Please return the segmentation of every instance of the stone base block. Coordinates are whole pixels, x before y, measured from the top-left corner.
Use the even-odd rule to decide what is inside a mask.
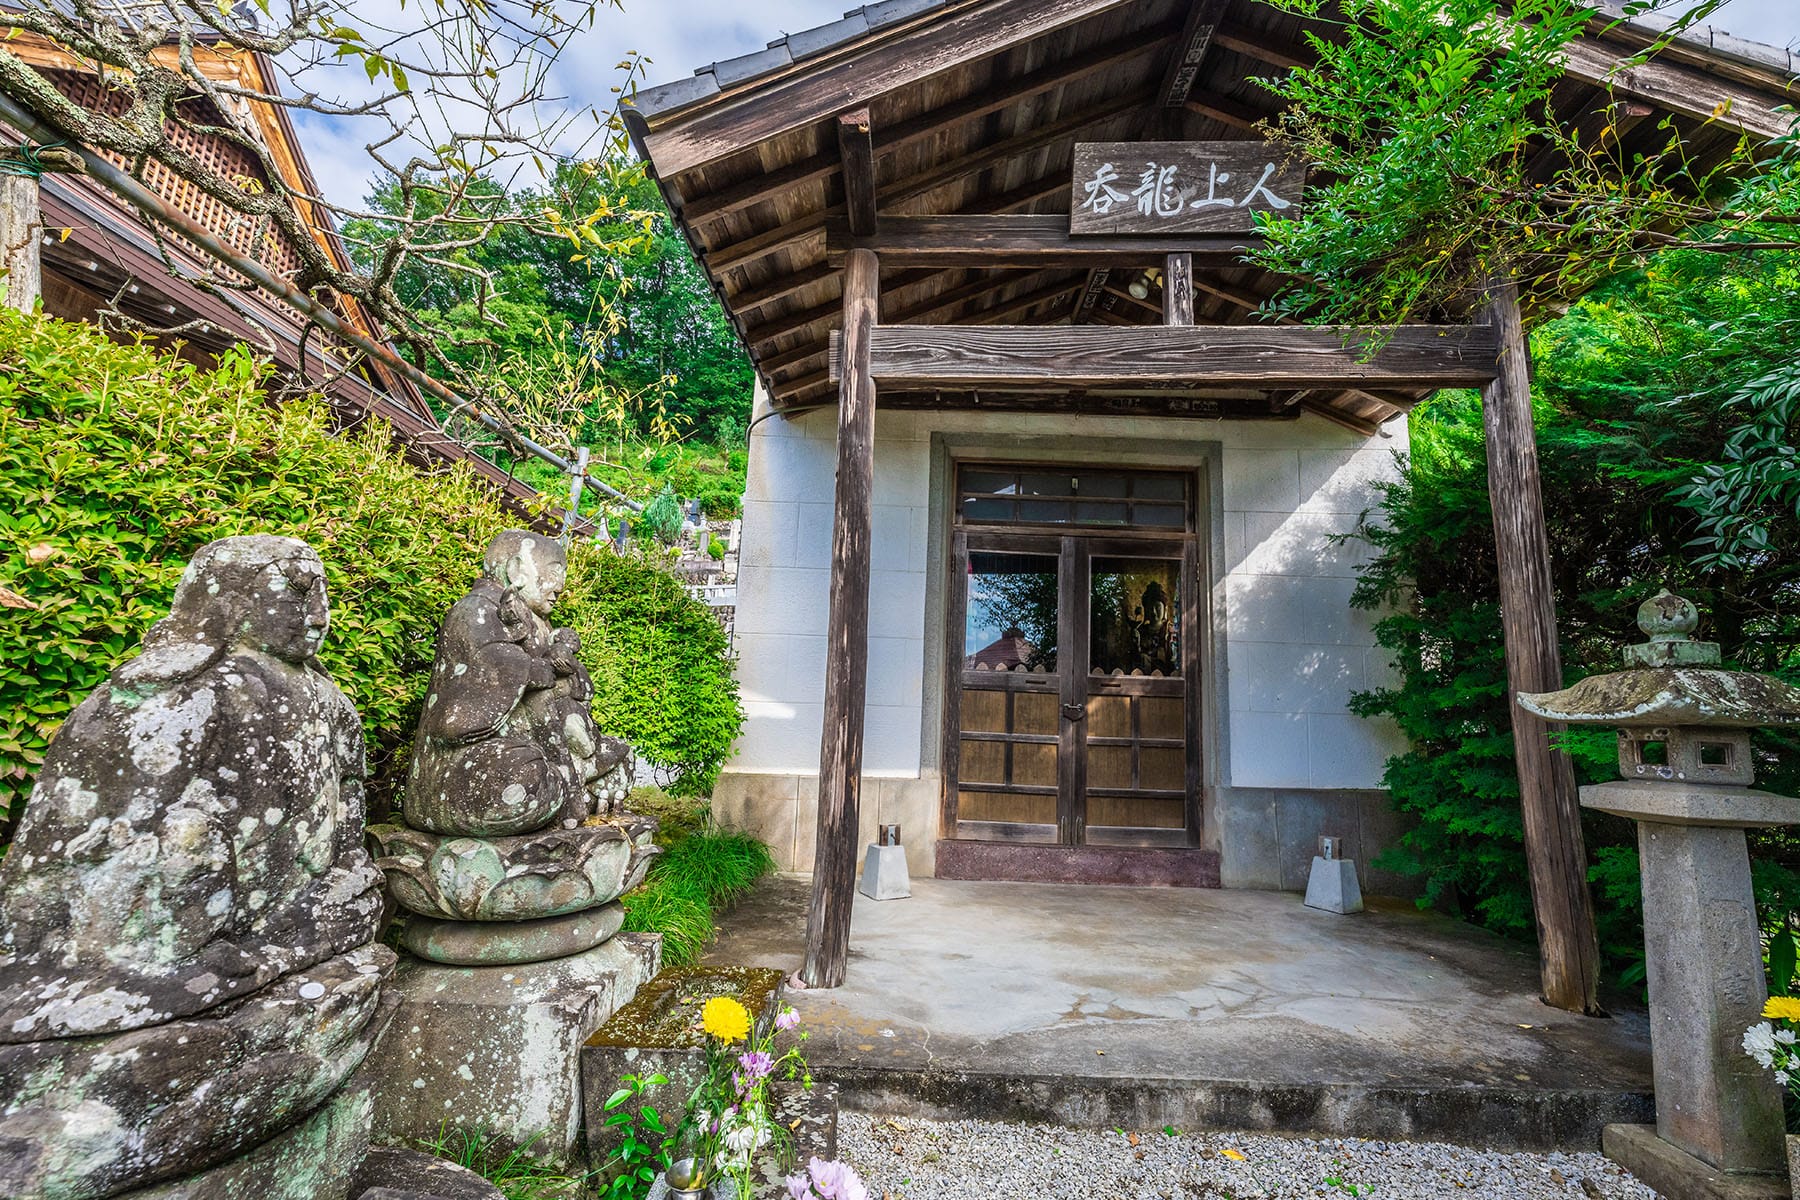
[[[1605,1126],[1602,1147],[1607,1156],[1625,1168],[1665,1200],[1791,1200],[1788,1180],[1776,1175],[1744,1175],[1722,1172],[1658,1136],[1653,1125],[1619,1124]]]
[[[512,965],[553,960],[586,951],[607,941],[621,929],[624,916],[623,907],[616,902],[582,912],[522,921],[469,922],[444,920],[415,914],[408,916],[401,944],[418,957],[437,963],[470,966]]]
[[[404,958],[387,988],[399,996],[399,1010],[357,1077],[370,1083],[375,1099],[374,1137],[377,1143],[411,1148],[451,1127],[480,1133],[549,1160],[570,1164],[580,1157],[582,1122],[580,1046],[659,970],[660,936],[623,933],[589,951],[550,961],[511,966],[459,967]]]
[[[704,1075],[706,1057],[700,1016],[706,1000],[719,996],[734,996],[751,1012],[758,1037],[767,1032],[779,1009],[783,985],[782,971],[766,968],[695,966],[663,971],[581,1047],[581,1076],[587,1099],[586,1141],[591,1169],[604,1169],[618,1142],[605,1122],[604,1103],[627,1073],[645,1078],[662,1073],[670,1082],[645,1089],[635,1104],[650,1106],[672,1126],[684,1112],[686,1100]]]
[[[371,1150],[358,1170],[352,1185],[351,1200],[507,1200],[500,1189],[476,1173],[448,1160],[420,1151],[391,1148],[376,1148]]]
[[[864,868],[859,887],[862,894],[878,901],[911,896],[909,872],[904,845],[870,845],[867,849]]]
[[[1315,855],[1312,862],[1304,903],[1309,907],[1340,914],[1360,913],[1364,907],[1354,861],[1346,859],[1326,859]]]
[[[119,1195],[118,1200],[359,1200],[352,1190],[355,1171],[368,1152],[373,1104],[368,1084],[353,1081],[304,1121],[244,1155],[196,1174]]]

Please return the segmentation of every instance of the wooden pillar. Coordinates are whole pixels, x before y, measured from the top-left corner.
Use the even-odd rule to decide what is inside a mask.
[[[1491,287],[1486,319],[1497,328],[1499,376],[1482,391],[1509,696],[1563,688],[1548,543],[1531,406],[1529,350],[1522,324],[1516,286],[1511,282]],[[1598,1015],[1598,954],[1577,791],[1570,757],[1550,746],[1551,725],[1510,702],[1521,796],[1524,839],[1539,947],[1544,1002],[1560,1009]]]
[[[838,987],[844,980],[854,896],[868,645],[868,600],[870,579],[875,391],[870,365],[870,332],[878,317],[878,259],[870,249],[849,250],[844,272],[835,512],[815,859],[802,982],[809,987]]]
[[[0,281],[0,302],[19,311],[31,312],[42,292],[41,259],[42,224],[38,178],[0,172],[0,269],[6,273]]]
[[[1163,298],[1164,323],[1168,325],[1191,326],[1195,321],[1192,256],[1187,253],[1171,253],[1166,257]]]

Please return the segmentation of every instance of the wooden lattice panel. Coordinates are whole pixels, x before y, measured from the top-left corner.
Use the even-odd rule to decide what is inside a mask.
[[[242,215],[157,161],[146,161],[138,175],[144,185],[246,256],[254,258],[276,274],[290,277],[300,269],[301,259],[285,235],[266,222]],[[171,140],[208,170],[234,180],[248,191],[269,188],[269,178],[252,154],[221,138],[200,135],[171,122],[167,127]],[[113,115],[121,114],[129,103],[124,92],[108,87],[93,74],[58,70],[48,75],[63,94],[91,111]],[[197,124],[226,124],[208,99],[195,97],[186,102],[186,110]],[[187,239],[172,234],[169,239],[205,263],[209,258]],[[103,151],[102,155],[124,169],[132,166],[123,156]]]

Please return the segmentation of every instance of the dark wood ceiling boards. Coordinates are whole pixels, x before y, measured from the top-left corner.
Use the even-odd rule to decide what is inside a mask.
[[[779,409],[800,409],[830,402],[829,336],[841,319],[841,270],[826,229],[847,216],[837,117],[866,107],[877,205],[881,218],[959,214],[1067,214],[1075,141],[1251,138],[1275,106],[1257,81],[1311,58],[1304,21],[1253,0],[889,0],[852,12],[835,25],[782,39],[763,52],[697,72],[695,78],[646,92],[627,120]],[[1701,163],[1716,162],[1774,106],[1795,99],[1768,48],[1685,42],[1608,92],[1594,66],[1641,50],[1649,35],[1596,21],[1572,61],[1556,105],[1592,136],[1610,125],[1623,155],[1652,152],[1678,133]],[[1142,266],[1120,264],[1082,301],[1095,261],[893,263],[882,270],[880,307],[883,324],[1155,324],[1161,320],[1161,297],[1128,294]],[[1195,320],[1202,324],[1243,325],[1277,283],[1252,267],[1218,257],[1194,260]],[[1302,391],[1277,398],[1277,416],[1305,409],[1366,431],[1411,404],[1415,394],[1376,391]],[[1166,90],[1201,6],[1223,13],[1181,108],[1164,106]],[[1670,90],[1700,87],[1748,88],[1756,101],[1717,121]]]

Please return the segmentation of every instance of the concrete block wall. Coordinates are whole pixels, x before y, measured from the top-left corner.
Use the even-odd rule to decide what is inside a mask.
[[[1208,841],[1222,851],[1228,885],[1294,888],[1287,865],[1323,831],[1359,844],[1380,824],[1367,797],[1378,786],[1384,760],[1401,744],[1394,728],[1349,714],[1348,698],[1388,669],[1371,633],[1372,619],[1347,604],[1365,548],[1330,539],[1352,530],[1406,442],[1403,419],[1369,440],[1309,415],[1292,422],[1217,422],[1008,414],[878,412],[876,431],[869,673],[864,758],[863,824],[870,839],[877,823],[900,821],[914,872],[929,873],[929,844],[938,835],[937,702],[942,613],[940,566],[928,561],[945,499],[932,496],[933,436],[955,438],[959,456],[1014,458],[1025,443],[1142,445],[1132,465],[1195,461],[1210,453],[1218,474],[1211,542],[1216,657],[1209,683],[1217,694],[1211,783],[1216,797]],[[714,799],[720,819],[760,831],[788,869],[811,868],[822,707],[835,463],[835,409],[760,422],[752,434],[738,586],[737,641],[747,723]]]

